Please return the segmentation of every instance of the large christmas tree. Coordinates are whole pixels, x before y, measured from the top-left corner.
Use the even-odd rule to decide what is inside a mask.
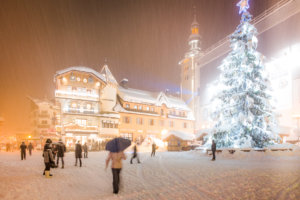
[[[219,92],[214,101],[214,106],[215,110],[212,117],[216,122],[213,128],[212,137],[217,143],[217,147],[263,147],[277,140],[276,128],[277,126],[272,107],[270,103],[271,98],[269,86],[269,81],[265,73],[263,62],[263,57],[260,53],[256,51],[258,41],[256,36],[257,32],[256,28],[250,23],[252,17],[247,10],[249,7],[248,0],[242,0],[237,4],[240,8],[240,14],[242,13],[241,21],[234,33],[231,36],[230,40],[232,50],[224,60],[220,67],[221,73],[218,83]]]

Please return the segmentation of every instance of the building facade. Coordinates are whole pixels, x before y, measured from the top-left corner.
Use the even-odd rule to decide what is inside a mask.
[[[164,92],[156,93],[128,88],[124,85],[120,85],[116,80],[106,64],[101,71],[99,72],[87,67],[72,67],[58,71],[54,76],[55,88],[55,103],[57,110],[56,130],[59,136],[64,138],[68,146],[72,146],[78,141],[91,143],[98,142],[120,136],[134,141],[141,142],[146,136],[159,138],[169,130],[178,129],[193,134],[194,130],[194,119],[192,111],[183,101],[178,98],[167,95]]]
[[[26,139],[29,140],[35,141],[35,143],[43,143],[48,138],[56,139],[58,137],[56,133],[56,127],[55,129],[57,115],[56,110],[54,103],[46,99],[42,100],[31,98],[33,97],[27,97],[30,101],[30,119],[31,131],[25,134],[26,133],[24,133],[18,135],[26,135]]]

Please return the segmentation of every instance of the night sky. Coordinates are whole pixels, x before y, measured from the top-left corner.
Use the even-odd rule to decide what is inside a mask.
[[[107,58],[109,67],[118,81],[125,77],[129,79],[129,87],[154,91],[160,91],[168,88],[172,91],[176,91],[179,87],[180,81],[180,70],[178,63],[188,49],[187,40],[190,34],[190,28],[193,18],[193,5],[196,6],[197,19],[200,25],[200,33],[202,37],[202,49],[206,49],[232,32],[239,23],[240,19],[236,5],[237,0],[86,0],[0,0],[0,114],[6,119],[5,128],[7,133],[29,130],[29,101],[27,97],[54,99],[54,85],[53,78],[55,71],[72,66],[87,66],[99,71]],[[280,0],[250,0],[250,11],[255,17]]]

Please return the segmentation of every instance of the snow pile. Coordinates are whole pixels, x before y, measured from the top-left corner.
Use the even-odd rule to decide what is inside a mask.
[[[183,132],[179,131],[172,130],[170,131],[163,136],[163,139],[165,139],[172,135],[173,135],[183,140],[191,141],[195,139],[195,135],[193,134]]]
[[[210,161],[211,157],[199,151],[179,152],[157,152],[156,157],[151,157],[149,153],[139,153],[141,164],[130,164],[130,155],[123,163],[123,168],[121,174],[121,192],[117,195],[112,194],[112,174],[110,169],[105,170],[105,162],[108,152],[89,152],[89,159],[82,159],[83,167],[74,167],[74,153],[66,153],[65,160],[65,169],[51,169],[52,179],[47,179],[41,174],[44,168],[43,159],[40,152],[34,151],[32,157],[28,156],[27,161],[21,161],[19,152],[8,153],[0,152],[0,199],[13,200],[33,199],[58,200],[70,199],[75,200],[97,200],[101,199],[108,200],[121,199],[125,200],[142,199],[160,199],[169,200],[178,199],[201,200],[214,199],[218,200],[225,199],[285,199],[296,200],[300,199],[300,156],[291,156],[286,159],[278,159],[272,155],[268,155],[271,159],[266,159],[265,153],[259,152],[244,152],[238,151],[233,154],[224,154],[232,159],[223,158],[219,153],[215,162]],[[236,159],[237,154],[239,158],[250,155],[251,159]]]

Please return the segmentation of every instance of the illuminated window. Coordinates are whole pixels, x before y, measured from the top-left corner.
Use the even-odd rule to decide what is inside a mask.
[[[136,121],[136,123],[142,125],[143,123],[143,119],[141,118],[137,118]]]
[[[130,105],[128,104],[124,105],[127,107],[125,108],[130,108]]]
[[[87,120],[83,119],[75,119],[75,123],[78,125],[82,126],[86,126],[87,124]]]
[[[71,75],[70,79],[71,81],[75,81],[76,78],[72,72]]]
[[[163,128],[164,124],[164,120],[160,120],[160,126],[162,126]]]
[[[62,80],[65,85],[67,82],[67,80],[64,76]]]
[[[96,85],[98,88],[100,86],[100,82],[97,82]]]
[[[121,137],[132,141],[133,137],[132,139],[132,133],[120,133],[120,135]]]
[[[150,108],[147,106],[146,109],[148,112]]]
[[[88,81],[89,83],[93,83],[93,77],[91,76],[89,76]]]
[[[185,121],[183,124],[183,128],[187,128],[187,123]]]
[[[130,117],[126,116],[124,116],[123,121],[123,122],[128,124],[129,122],[130,124]]]
[[[134,105],[134,109],[137,109],[137,105]]]
[[[192,30],[192,34],[198,34],[199,32],[198,28],[193,28]]]
[[[154,119],[149,119],[149,125],[152,126],[154,125]]]

